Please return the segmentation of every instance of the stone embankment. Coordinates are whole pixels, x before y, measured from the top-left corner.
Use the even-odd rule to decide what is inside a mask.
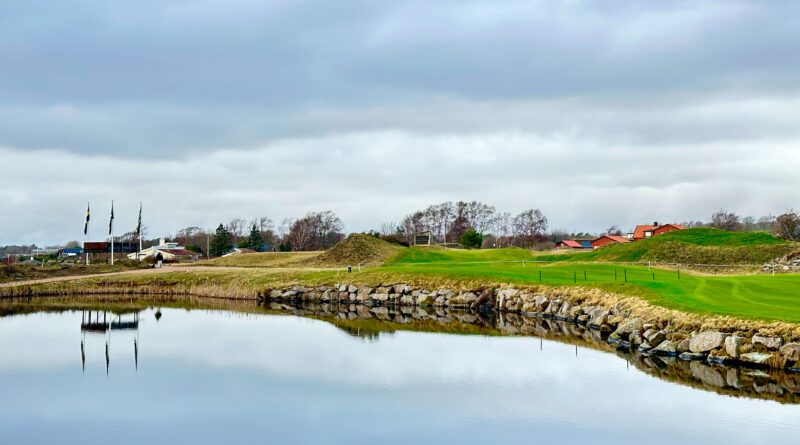
[[[352,284],[340,284],[333,286],[320,286],[316,287],[294,286],[282,289],[268,289],[259,294],[259,300],[266,302],[307,302],[359,304],[375,307],[410,306],[488,311],[552,319],[575,323],[600,332],[604,340],[620,349],[634,349],[645,354],[718,364],[730,364],[800,371],[800,342],[782,337],[738,332],[734,329],[715,331],[685,332],[671,329],[668,323],[636,316],[619,305],[608,307],[576,303],[563,298],[516,288],[485,288],[469,290],[435,289],[416,288],[406,284],[393,284],[374,287]]]

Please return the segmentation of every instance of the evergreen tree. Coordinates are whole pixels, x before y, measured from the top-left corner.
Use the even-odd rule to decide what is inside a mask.
[[[233,236],[221,223],[217,228],[210,246],[210,254],[213,256],[221,256],[230,251],[233,247]]]
[[[483,240],[483,235],[473,229],[469,228],[461,237],[460,240],[460,244],[466,247],[471,248],[480,248],[482,244]]]
[[[261,232],[257,226],[253,223],[247,242],[247,247],[253,250],[260,251],[264,243]]]

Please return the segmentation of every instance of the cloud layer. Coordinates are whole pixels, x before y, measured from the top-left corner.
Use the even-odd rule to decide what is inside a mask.
[[[331,2],[104,2],[84,0],[65,4],[42,0],[9,5],[0,19],[0,153],[5,182],[0,191],[0,243],[36,242],[41,244],[79,238],[85,201],[96,203],[97,213],[113,199],[120,203],[120,218],[134,219],[139,200],[145,203],[151,235],[167,234],[184,225],[210,226],[228,218],[270,215],[274,220],[327,208],[339,213],[350,230],[365,230],[436,201],[479,198],[511,211],[540,206],[555,226],[573,230],[600,230],[612,224],[628,225],[645,220],[701,219],[720,206],[756,215],[800,206],[793,192],[798,186],[800,128],[795,124],[800,98],[800,62],[795,55],[800,32],[794,21],[800,7],[792,2],[672,2],[668,3],[555,1],[486,3],[465,1]]]

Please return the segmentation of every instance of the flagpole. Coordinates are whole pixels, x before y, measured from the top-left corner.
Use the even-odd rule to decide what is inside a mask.
[[[109,231],[111,238],[111,264],[113,267],[114,263],[114,245],[113,224],[114,215],[113,208],[113,199],[112,201],[111,218],[109,227]]]

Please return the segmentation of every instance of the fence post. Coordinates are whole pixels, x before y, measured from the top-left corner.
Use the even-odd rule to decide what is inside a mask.
[[[542,280],[542,272],[540,269],[539,274],[539,281],[541,284]]]
[[[577,283],[577,273],[578,272],[574,271],[574,283]]]
[[[624,269],[624,280],[627,284],[627,269]]]

